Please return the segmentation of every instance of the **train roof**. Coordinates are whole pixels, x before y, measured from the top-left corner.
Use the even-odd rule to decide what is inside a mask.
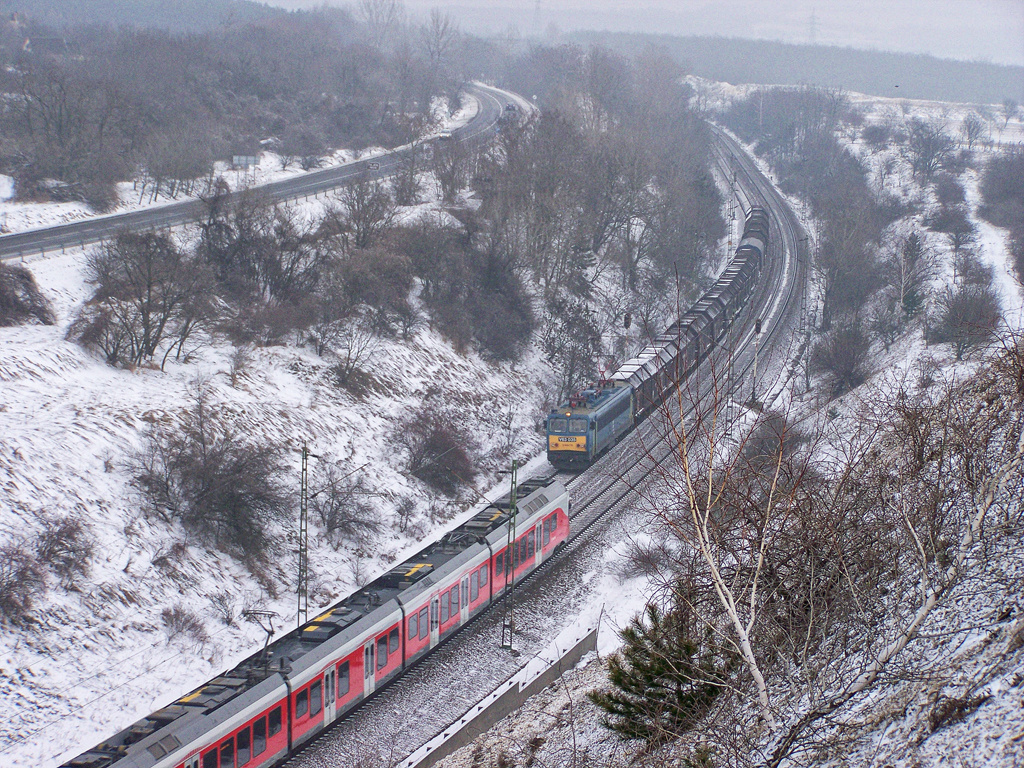
[[[629,389],[619,385],[615,377],[604,380],[596,385],[575,394],[566,402],[551,411],[549,416],[565,415],[586,416],[598,413],[624,397],[629,397]]]
[[[147,768],[166,755],[189,744],[219,722],[225,722],[257,700],[279,694],[286,674],[299,680],[318,667],[320,660],[344,645],[376,628],[389,626],[399,609],[397,598],[421,580],[434,584],[461,564],[473,548],[485,549],[483,542],[505,536],[501,528],[510,517],[511,497],[507,494],[435,542],[349,596],[323,611],[316,618],[278,638],[234,667],[64,764],[70,768]],[[525,523],[542,508],[567,494],[563,485],[547,477],[529,479],[517,485],[517,522]]]

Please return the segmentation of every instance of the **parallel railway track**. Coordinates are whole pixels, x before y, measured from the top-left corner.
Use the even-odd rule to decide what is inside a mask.
[[[289,760],[289,765],[307,767],[334,765],[341,759],[351,760],[378,741],[380,730],[388,727],[395,711],[418,716],[403,719],[403,728],[389,732],[390,760],[425,743],[476,702],[480,692],[517,671],[519,664],[506,654],[497,656],[494,639],[500,632],[502,601],[497,599],[489,608],[406,675],[333,726],[326,735]],[[619,520],[654,471],[673,453],[673,447],[657,426],[656,416],[642,424],[590,468],[577,475],[555,471],[548,477],[561,480],[574,496],[571,533],[563,549],[517,584],[517,611],[527,618],[516,621],[523,647],[543,647],[548,632],[537,631],[545,615],[571,613],[563,604],[552,612],[549,601],[580,580],[581,570],[600,556],[595,533]],[[762,319],[762,347],[769,348],[787,347],[787,331],[792,325],[808,267],[801,227],[789,207],[738,144],[722,131],[714,127],[716,161],[723,173],[743,178],[747,203],[763,205],[772,211],[771,267],[750,300],[751,309],[735,326],[730,347],[719,346],[698,370],[696,398],[704,397],[715,384],[713,377],[700,380],[699,373],[709,364],[726,371],[729,354],[732,358],[731,396],[746,384],[754,366],[754,319]],[[453,692],[454,678],[473,683]],[[415,734],[408,732],[414,720],[419,726]],[[683,419],[692,417],[692,409],[682,414]]]

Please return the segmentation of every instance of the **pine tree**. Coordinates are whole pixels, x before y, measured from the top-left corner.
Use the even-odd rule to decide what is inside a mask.
[[[621,633],[624,644],[622,651],[609,658],[609,679],[613,687],[609,690],[591,692],[590,699],[605,712],[604,725],[627,739],[640,739],[652,747],[668,742],[695,726],[707,711],[724,685],[729,666],[728,657],[712,644],[701,644],[687,621],[686,612],[678,608],[665,613],[654,604],[649,604],[644,614],[637,615]]]

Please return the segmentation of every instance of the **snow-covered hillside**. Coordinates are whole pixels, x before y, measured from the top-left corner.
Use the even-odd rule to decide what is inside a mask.
[[[83,278],[84,252],[76,251],[27,263],[58,315],[57,325],[0,328],[0,532],[5,542],[26,543],[39,532],[42,518],[82,519],[97,542],[87,575],[67,590],[50,576],[45,594],[38,596],[29,623],[0,632],[1,763],[13,766],[49,766],[154,710],[260,647],[263,630],[240,619],[242,608],[258,607],[277,612],[276,628],[292,625],[296,618],[294,530],[287,525],[269,566],[252,568],[190,540],[183,530],[148,518],[131,483],[130,459],[153,424],[173,424],[189,405],[197,379],[203,379],[220,414],[251,437],[287,443],[292,448],[297,507],[300,446],[362,478],[385,525],[373,541],[331,547],[313,521],[311,535],[311,611],[364,583],[472,505],[472,494],[457,502],[434,494],[404,471],[400,435],[415,411],[427,401],[457,412],[474,436],[479,489],[489,489],[508,460],[509,445],[520,458],[539,452],[543,437],[535,430],[548,392],[547,369],[535,351],[516,364],[491,365],[473,354],[459,354],[436,333],[422,326],[410,342],[379,340],[364,368],[372,374],[355,387],[340,388],[330,370],[333,362],[296,345],[250,349],[243,367],[230,343],[211,339],[187,362],[168,362],[166,372],[144,367],[130,371],[116,369],[65,338],[69,321],[91,291]],[[164,613],[177,608],[201,618],[201,626],[173,637]],[[430,204],[404,213],[411,219],[432,209]],[[230,626],[217,617],[232,614]]]
[[[854,701],[842,718],[821,722],[821,743],[832,745],[782,762],[787,766],[990,766],[1016,768],[1024,764],[1024,609],[1018,588],[1024,581],[1024,549],[1011,537],[994,537],[985,547],[983,564],[953,592],[880,685]],[[719,712],[677,743],[645,755],[601,726],[602,712],[587,699],[588,692],[608,687],[607,659],[591,658],[514,714],[439,765],[445,768],[488,768],[512,765],[597,766],[706,764],[690,762],[702,746],[716,745],[712,765],[761,765],[768,754],[756,752],[762,724],[756,711],[722,718]],[[805,390],[802,376],[777,381],[775,407],[802,421],[827,410],[827,428],[841,444],[864,428],[864,417],[895,381],[937,392],[949,379],[967,377],[979,368],[982,352],[959,362],[948,344],[925,344],[925,326],[911,326],[887,350],[879,340],[871,346],[868,382],[830,403],[820,376]],[[937,293],[954,279],[951,247],[944,236],[927,230],[924,218],[938,207],[933,189],[914,177],[898,146],[868,148],[853,130],[843,142],[868,165],[874,190],[917,204],[921,211],[893,224],[886,236],[894,238],[920,231],[938,266],[930,286]],[[978,217],[980,175],[977,164],[958,175],[965,192],[969,218],[978,232],[973,253],[993,271],[993,282],[1002,306],[1004,332],[1019,334],[1024,328],[1024,298],[1008,249],[1008,232]],[[951,133],[974,107],[970,105],[919,103],[854,96],[850,98],[868,123],[917,116],[946,122]],[[706,106],[720,108],[754,89],[703,82],[697,84]],[[981,161],[1004,145],[1017,143],[1024,134],[1018,119],[993,135],[995,141],[977,152]],[[805,705],[798,686],[791,691],[775,690],[783,717]],[[794,205],[809,232],[817,231],[804,206]],[[892,637],[893,627],[877,627],[878,637]],[[998,352],[998,341],[988,352]]]

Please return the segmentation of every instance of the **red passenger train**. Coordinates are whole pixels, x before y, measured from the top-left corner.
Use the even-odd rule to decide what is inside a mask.
[[[230,670],[63,765],[68,768],[260,768],[274,765],[433,649],[501,595],[512,580],[519,581],[564,545],[569,533],[569,501],[566,489],[560,484],[529,480],[519,486],[514,542],[508,551],[509,497],[500,500],[387,573]]]

